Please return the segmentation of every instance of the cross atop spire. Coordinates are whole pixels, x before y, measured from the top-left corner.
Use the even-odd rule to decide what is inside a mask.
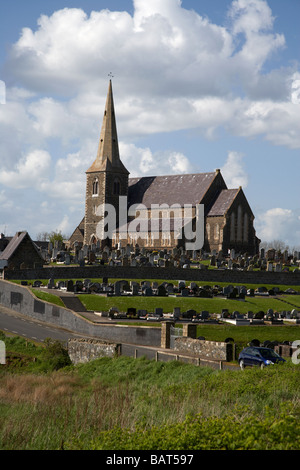
[[[115,116],[114,104],[111,79],[110,77],[108,91],[103,119],[98,148],[97,156],[91,167],[87,171],[87,173],[101,171],[115,171],[128,173],[127,169],[124,166],[120,159],[118,141],[117,130]]]

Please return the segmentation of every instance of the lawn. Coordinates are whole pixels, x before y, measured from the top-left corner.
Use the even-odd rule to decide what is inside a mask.
[[[284,296],[282,302],[276,298],[260,297],[246,297],[245,301],[240,300],[228,299],[220,297],[209,298],[189,297],[160,297],[154,296],[150,297],[142,296],[129,296],[107,297],[98,295],[82,294],[78,296],[88,310],[95,311],[108,311],[112,307],[117,307],[120,311],[127,312],[128,308],[132,307],[152,312],[158,307],[162,308],[164,313],[172,313],[175,306],[180,308],[182,312],[192,309],[198,313],[205,310],[212,314],[215,313],[221,313],[223,309],[228,309],[229,313],[236,311],[243,313],[250,311],[254,313],[261,311],[267,312],[270,307],[275,311],[290,310],[297,308],[287,303],[295,300],[296,296]]]

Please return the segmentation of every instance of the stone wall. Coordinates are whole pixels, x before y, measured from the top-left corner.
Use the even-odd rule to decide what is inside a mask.
[[[231,361],[233,357],[233,347],[231,343],[209,341],[201,340],[185,337],[177,337],[174,342],[174,350],[180,353],[184,353],[204,358],[217,360],[222,361]]]
[[[0,304],[6,307],[33,318],[80,334],[102,339],[106,341],[136,344],[155,347],[160,347],[161,341],[161,332],[160,328],[145,326],[113,325],[111,324],[96,324],[82,317],[71,310],[39,300],[33,295],[29,288],[6,281],[0,280]]]
[[[74,279],[97,278],[140,279],[184,280],[207,282],[211,281],[216,283],[225,282],[231,284],[237,283],[248,284],[257,284],[262,286],[266,284],[276,285],[280,284],[289,285],[300,285],[300,272],[291,273],[283,272],[252,271],[222,270],[168,268],[148,267],[137,267],[125,266],[113,267],[97,265],[93,266],[77,267],[63,266],[65,267],[49,267],[38,269],[8,270],[4,270],[4,278],[8,280],[20,280],[57,279]]]
[[[67,347],[69,356],[73,364],[86,363],[92,360],[103,357],[108,357],[112,358],[121,354],[121,344],[112,343],[91,339],[69,339]]]

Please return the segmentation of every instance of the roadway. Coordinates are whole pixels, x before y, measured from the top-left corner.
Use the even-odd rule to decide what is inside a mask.
[[[39,321],[23,315],[15,311],[0,305],[0,329],[6,334],[14,334],[34,341],[41,342],[48,338],[65,342],[70,338],[81,337],[84,335],[77,335],[67,330],[45,323],[39,322]]]

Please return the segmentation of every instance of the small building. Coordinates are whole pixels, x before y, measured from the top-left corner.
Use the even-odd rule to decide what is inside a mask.
[[[27,231],[23,231],[21,232],[17,232],[6,247],[0,254],[0,269],[6,268],[11,269],[34,268],[43,266],[44,260],[38,248],[32,240]]]

